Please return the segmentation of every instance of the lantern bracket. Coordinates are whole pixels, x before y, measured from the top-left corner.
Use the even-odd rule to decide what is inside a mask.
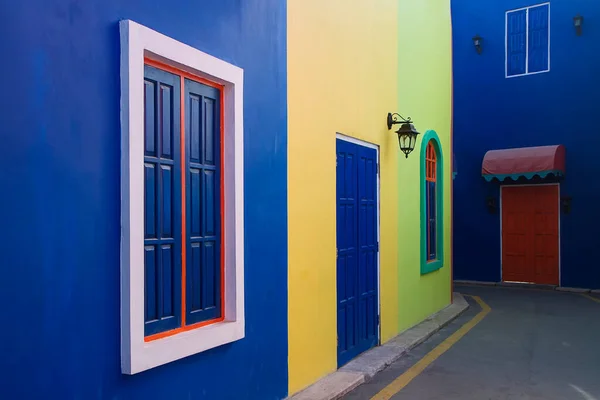
[[[388,113],[387,120],[388,131],[389,130],[391,130],[392,126],[396,124],[407,123],[413,123],[411,117],[405,118],[399,114],[397,113]]]

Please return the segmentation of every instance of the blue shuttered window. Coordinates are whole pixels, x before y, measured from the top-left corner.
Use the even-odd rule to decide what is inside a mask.
[[[550,8],[549,4],[545,4],[507,12],[506,17],[506,76],[509,77],[549,71],[549,49],[550,33],[549,28]]]
[[[221,147],[220,139],[221,94],[220,90],[163,70],[146,65],[144,88],[144,178],[145,321],[145,337],[206,321],[217,320],[222,317],[221,228]],[[185,221],[181,202],[185,201]],[[184,79],[182,104],[181,79]],[[186,122],[184,127],[180,126],[182,119]],[[185,184],[182,188],[182,177]]]
[[[437,260],[437,210],[438,206],[437,197],[437,156],[433,141],[429,141],[426,150],[426,157],[425,161],[426,165],[425,177],[426,203],[427,235],[427,262]]]
[[[508,13],[507,20],[507,72],[508,76],[520,75],[526,73],[527,51],[527,10],[522,10]]]
[[[437,231],[436,228],[437,222],[436,207],[436,182],[427,181],[427,200],[428,236],[428,261],[435,260],[437,251],[436,242]]]
[[[188,324],[196,323],[221,317],[221,259],[220,248],[221,244],[220,193],[220,93],[218,89],[185,79],[186,139],[186,169],[188,184],[186,188],[187,220],[187,233],[186,320]]]
[[[420,196],[421,200],[420,209],[420,274],[427,274],[438,270],[443,267],[444,259],[444,189],[443,157],[442,150],[439,138],[436,132],[429,129],[423,136],[421,148],[420,187]]]
[[[145,336],[179,327],[181,320],[181,223],[179,217],[181,213],[180,156],[177,145],[180,141],[180,81],[178,76],[145,65],[144,100],[144,209],[145,221],[144,225],[145,283]]]
[[[528,10],[528,17],[529,21],[528,28],[528,73],[539,72],[548,70],[549,66],[549,5],[533,7]]]

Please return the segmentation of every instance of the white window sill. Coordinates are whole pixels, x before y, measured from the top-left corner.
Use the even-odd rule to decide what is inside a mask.
[[[146,370],[183,358],[244,338],[244,324],[241,320],[232,322],[220,322],[152,341],[148,342],[142,341],[132,344],[130,369],[122,372],[128,374],[134,374]]]

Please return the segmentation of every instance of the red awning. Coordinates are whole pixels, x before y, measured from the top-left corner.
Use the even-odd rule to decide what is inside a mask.
[[[544,178],[550,174],[552,174],[557,177],[564,176],[565,172],[565,148],[563,145],[547,146],[509,149],[489,151],[485,154],[482,165],[482,175],[488,181],[495,179],[502,181],[508,178],[515,180],[524,177],[531,180],[535,175]]]

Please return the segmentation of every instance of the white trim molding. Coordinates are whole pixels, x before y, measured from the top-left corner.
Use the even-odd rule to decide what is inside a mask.
[[[244,290],[243,142],[243,70],[235,66],[175,40],[130,20],[122,20],[120,24],[121,50],[121,290],[121,368],[123,374],[135,374],[245,337]],[[224,218],[225,282],[224,321],[148,342],[144,341],[144,180],[143,164],[144,110],[144,60],[147,56],[175,67],[223,85],[224,112]]]
[[[505,78],[507,79],[550,72],[551,56],[551,9],[550,2],[546,2],[544,3],[536,4],[531,6],[523,7],[516,9],[509,10],[505,12]],[[540,7],[542,6],[548,6],[548,68],[545,70],[533,72],[529,72],[529,9]],[[508,72],[508,14],[515,12],[522,11],[526,10],[526,32],[525,67],[525,73],[521,74],[509,75]]]

